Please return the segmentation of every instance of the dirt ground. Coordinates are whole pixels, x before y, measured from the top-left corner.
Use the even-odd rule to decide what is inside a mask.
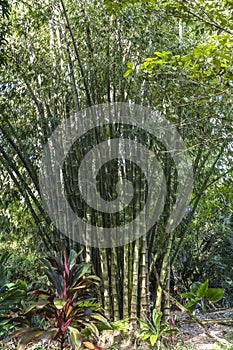
[[[179,330],[175,338],[175,342],[168,347],[169,350],[187,350],[191,349],[200,350],[229,349],[233,350],[233,309],[229,309],[229,310],[201,313],[197,315],[198,319],[203,322],[206,330],[213,338],[211,338],[195,323],[191,322],[189,317],[182,313],[175,313],[179,317],[176,325]],[[142,345],[133,344],[122,340],[118,342],[117,335],[114,343],[111,336],[110,336],[104,345],[102,340],[99,344],[103,350],[116,349],[124,349],[133,350],[135,349],[146,350],[150,348],[145,343]],[[211,323],[205,323],[206,320],[211,320]]]
[[[233,308],[228,310],[218,311],[206,313],[197,315],[198,319],[203,322],[206,329],[215,339],[211,339],[197,324],[193,323],[182,323],[178,327],[181,333],[180,336],[182,343],[188,348],[193,349],[204,350],[221,349],[220,344],[216,346],[216,343],[221,343],[223,348],[229,348],[232,346],[233,350]],[[180,318],[188,322],[188,317],[181,315]],[[205,323],[205,320],[212,320],[212,323]]]

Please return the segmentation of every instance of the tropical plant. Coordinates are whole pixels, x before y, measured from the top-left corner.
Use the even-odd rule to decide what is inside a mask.
[[[186,298],[190,299],[186,306],[187,310],[194,311],[197,304],[201,304],[201,305],[204,309],[204,304],[206,299],[207,300],[214,303],[219,301],[223,298],[224,294],[224,293],[223,289],[219,288],[209,288],[208,286],[209,282],[208,278],[204,283],[198,282],[193,283],[190,289],[190,292],[184,293],[181,294],[182,298]]]
[[[127,333],[129,330],[130,326],[129,319],[122,319],[117,321],[111,322],[111,326],[113,330],[120,331],[124,332],[122,333]]]
[[[6,337],[7,334],[20,324],[22,325],[25,321],[27,323],[26,319],[22,316],[27,298],[27,290],[28,286],[26,282],[22,280],[18,280],[14,283],[7,282],[7,269],[5,265],[7,261],[11,254],[6,252],[0,256],[0,318],[0,338]]]
[[[44,328],[34,327],[24,327],[13,333],[11,337],[20,337],[19,344],[21,349],[30,342],[42,340],[50,343],[54,341],[59,341],[61,350],[68,346],[72,346],[73,349],[80,349],[85,336],[93,336],[96,340],[99,334],[98,324],[103,324],[110,327],[106,318],[98,305],[98,297],[97,288],[99,284],[99,277],[88,273],[92,265],[85,263],[76,264],[78,254],[72,250],[67,260],[66,254],[55,256],[50,255],[43,261],[46,267],[45,272],[50,282],[45,290],[35,290],[31,293],[37,296],[37,300],[30,305],[25,312],[25,315],[34,315],[39,316],[44,319],[46,323]],[[95,348],[93,343],[93,349]]]
[[[5,265],[7,261],[11,254],[8,252],[6,252],[0,255],[0,274],[1,287],[2,289],[2,285],[6,282],[6,270]]]
[[[16,327],[24,324],[28,325],[27,319],[23,316],[24,308],[27,298],[27,282],[19,280],[15,283],[7,283],[3,285],[0,289],[0,337],[5,336]]]
[[[163,313],[162,312],[158,313],[155,308],[154,310],[153,308],[152,315],[152,319],[150,319],[146,316],[145,315],[146,322],[140,319],[138,320],[140,325],[141,331],[140,329],[139,336],[143,339],[141,340],[145,340],[149,339],[151,346],[154,346],[156,343],[160,348],[160,343],[162,336],[166,333],[172,335],[179,330],[175,328],[171,328],[169,325],[169,322],[162,322]]]

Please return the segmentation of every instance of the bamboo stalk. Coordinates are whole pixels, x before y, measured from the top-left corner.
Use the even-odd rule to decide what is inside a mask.
[[[126,245],[123,249],[124,249],[124,271],[123,290],[123,318],[128,318],[129,314],[129,249],[130,245]]]
[[[83,80],[85,90],[87,98],[88,104],[90,106],[92,105],[92,101],[89,88],[84,71],[79,52],[73,32],[69,19],[65,5],[63,0],[61,0],[61,4],[63,9],[67,25],[69,30],[73,45],[75,53],[78,63]]]
[[[140,275],[141,279],[140,284],[140,315],[147,314],[148,314],[149,310],[148,296],[147,275],[148,270],[147,265],[147,260],[146,256],[147,250],[147,241],[145,235],[143,235],[140,240],[141,244],[140,264]]]
[[[118,280],[117,261],[116,248],[112,248],[111,253],[111,282],[112,290],[113,308],[113,320],[119,320],[119,300],[117,288],[118,286]]]
[[[138,238],[135,242],[133,260],[132,280],[132,293],[131,302],[130,319],[131,317],[132,324],[136,324],[137,319],[137,315],[138,295],[138,282],[139,262],[139,242]]]
[[[105,311],[105,315],[109,318],[111,317],[111,309],[110,296],[109,283],[108,268],[107,255],[107,251],[106,249],[102,249],[101,251],[100,249],[100,255],[101,271],[102,281],[102,285],[104,300],[104,304],[103,306]]]
[[[167,244],[166,251],[163,257],[162,265],[160,273],[159,282],[157,289],[156,299],[155,306],[157,312],[160,312],[162,308],[162,302],[163,290],[165,282],[168,272],[169,264],[170,260],[170,256],[172,245],[173,239],[173,235],[172,231],[169,235]]]

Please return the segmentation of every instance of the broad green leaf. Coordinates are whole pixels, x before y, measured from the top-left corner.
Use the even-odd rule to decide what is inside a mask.
[[[153,347],[156,343],[158,339],[158,335],[157,334],[155,335],[151,335],[150,338],[150,342]]]
[[[112,329],[122,331],[126,331],[126,333],[129,329],[129,319],[125,318],[126,319],[122,319],[117,321],[111,322]]]
[[[216,302],[220,301],[223,297],[224,295],[224,291],[220,288],[209,288],[206,293],[206,295],[205,295],[208,300],[212,302]]]
[[[16,287],[16,284],[14,283],[8,283],[4,285],[6,286],[4,287],[7,287],[9,289],[13,287]]]
[[[88,328],[94,336],[94,337],[98,338],[99,334],[99,331],[97,327],[93,323],[89,322],[82,322],[84,326],[85,324],[86,328]]]
[[[158,51],[154,52],[154,56],[155,55],[159,57],[164,58],[166,57],[166,58],[170,55],[170,51],[156,52]]]
[[[144,328],[149,330],[150,328],[150,326],[145,322],[140,319],[138,320],[140,325]]]
[[[25,313],[26,314],[30,312],[31,311],[36,308],[37,304],[37,302],[32,304],[25,310],[24,314]]]
[[[195,296],[195,294],[191,292],[186,292],[188,293],[183,293],[182,292],[181,297],[185,299],[186,298],[194,298]]]
[[[195,309],[197,302],[198,304],[201,300],[201,299],[197,297],[194,299],[192,299],[187,303],[186,308],[191,311],[193,311]]]
[[[94,275],[88,275],[87,280],[91,280],[99,282],[101,282],[101,280],[98,276]]]
[[[100,324],[96,324],[96,328],[97,327],[99,331],[107,330],[111,330],[116,329],[114,327],[110,326],[107,325],[102,323],[103,324],[98,323]],[[123,328],[122,331],[124,331]],[[116,330],[118,330],[117,328]]]
[[[50,301],[46,300],[38,300],[38,301],[35,305],[36,308],[39,309],[43,309],[46,305],[50,304]]]
[[[198,289],[201,285],[203,283],[199,282],[194,282],[190,288],[190,291],[196,295],[196,293]]]
[[[208,285],[209,283],[208,278],[206,281],[199,286],[196,292],[196,295],[199,297],[204,298],[208,289]]]
[[[27,328],[23,328],[21,329],[16,331],[11,334],[10,333],[9,340],[10,340],[16,337],[20,337],[22,336],[30,330],[34,330],[32,329]]]
[[[146,340],[147,339],[151,336],[151,332],[145,332],[143,336],[142,335],[142,340]]]
[[[17,284],[18,288],[22,289],[23,290],[27,290],[27,282],[22,280],[18,280]]]
[[[1,320],[0,323],[0,327],[2,327],[12,321],[11,319],[4,319],[6,320]]]
[[[153,309],[152,316],[154,326],[155,324],[156,329],[159,329],[159,324],[160,326],[161,319],[163,315],[162,312],[158,313],[157,313],[156,309]]]

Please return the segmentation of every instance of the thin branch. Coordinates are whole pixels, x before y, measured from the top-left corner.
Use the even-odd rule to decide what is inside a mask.
[[[24,155],[26,155],[26,154],[25,150],[15,130],[7,117],[5,120],[13,136],[14,136],[21,147],[21,149],[19,148],[3,127],[3,125],[0,126],[0,129],[7,140],[14,149],[18,155],[25,167],[36,188],[39,194],[40,191],[38,183],[38,179],[36,174],[32,168],[28,157]],[[21,150],[22,148],[22,152]]]
[[[88,85],[86,80],[84,71],[83,67],[79,53],[74,36],[73,31],[70,24],[66,8],[63,0],[61,0],[61,4],[63,9],[66,21],[71,37],[73,45],[75,52],[76,57],[78,61],[79,66],[83,80],[89,106],[93,105],[92,104],[92,101]]]
[[[196,13],[191,10],[192,9],[186,8],[185,11],[198,19],[202,22],[207,24],[211,26],[221,30],[232,35],[233,35],[233,32],[223,27],[216,22],[214,22],[208,19],[203,18],[203,17]],[[184,2],[188,4],[186,5],[190,5],[191,4],[187,1],[181,0],[183,1],[179,1],[179,3],[183,4]]]
[[[37,226],[39,226],[40,222],[40,220],[32,206],[31,202],[30,201],[29,196],[27,192],[21,185],[22,185],[18,180],[11,169],[8,166],[7,171],[9,174],[14,183],[24,199],[32,214],[34,220]]]
[[[73,64],[71,58],[69,47],[66,39],[67,39],[65,34],[66,52],[67,50],[68,63],[69,65],[71,78],[73,91],[74,95],[74,100],[76,112],[78,112],[80,111],[79,98],[78,91],[76,86],[74,73]]]
[[[23,176],[21,175],[16,166],[15,163],[13,163],[9,156],[7,154],[2,147],[0,149],[2,154],[8,165],[14,172],[17,176],[20,182],[23,186],[25,190],[29,195],[31,199],[32,199],[36,206],[43,216],[44,217],[46,218],[46,216],[43,208],[38,200],[32,191],[30,187],[27,183]],[[51,222],[52,221],[47,222],[50,224]]]
[[[171,265],[173,265],[178,255],[181,245],[182,244],[186,233],[188,229],[188,226],[194,214],[200,200],[204,192],[208,186],[208,181],[211,175],[212,174],[217,162],[221,156],[224,150],[225,146],[226,145],[223,145],[220,150],[213,163],[209,171],[208,171],[204,181],[197,195],[194,199],[194,203],[192,209],[184,221],[184,223],[185,227],[177,247],[173,256],[171,260]]]
[[[232,167],[222,174],[220,175],[211,182],[206,186],[206,189],[211,186],[216,182],[231,172],[233,172],[233,165]]]

